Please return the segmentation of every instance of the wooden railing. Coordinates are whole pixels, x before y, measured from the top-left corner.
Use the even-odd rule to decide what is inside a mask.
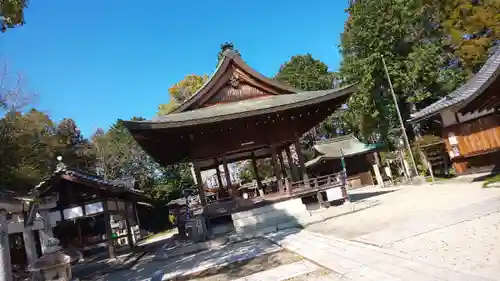
[[[327,175],[300,181],[293,182],[289,184],[290,188],[287,192],[291,194],[298,193],[305,191],[309,189],[325,189],[336,186],[341,187],[342,183],[340,179],[340,175],[337,173]]]

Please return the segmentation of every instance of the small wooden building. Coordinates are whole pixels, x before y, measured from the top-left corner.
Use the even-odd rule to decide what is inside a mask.
[[[148,197],[125,182],[113,181],[107,181],[95,175],[67,167],[61,162],[54,173],[34,188],[31,193],[37,198],[57,197],[57,204],[48,209],[34,201],[30,206],[25,224],[29,225],[32,217],[39,213],[46,213],[46,231],[49,236],[53,236],[59,239],[63,247],[77,249],[81,251],[90,251],[107,246],[111,257],[115,257],[115,246],[126,245],[133,246],[138,238],[139,228],[139,222],[137,214],[137,202],[148,202]]]
[[[374,184],[371,172],[373,166],[376,162],[375,157],[379,157],[373,153],[377,151],[383,146],[375,144],[365,144],[361,142],[353,135],[341,136],[318,142],[314,145],[315,158],[307,162],[306,165],[309,173],[314,176],[320,176],[328,174],[342,172],[341,158],[344,157],[349,186],[352,188],[357,188]]]
[[[411,122],[415,122],[436,117],[443,127],[442,135],[446,148],[457,174],[492,171],[499,168],[500,162],[500,117],[499,113],[500,99],[500,48],[489,57],[479,72],[462,86],[447,96],[416,113],[412,114]]]

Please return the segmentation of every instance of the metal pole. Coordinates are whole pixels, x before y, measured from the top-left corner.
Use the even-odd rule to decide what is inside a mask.
[[[395,105],[398,116],[400,123],[401,128],[406,145],[409,151],[410,156],[413,166],[415,174],[415,176],[418,176],[418,172],[416,164],[410,144],[408,138],[404,124],[399,108],[398,101],[397,103],[397,98],[394,92],[393,87],[387,67],[383,55],[381,55],[382,60],[386,74],[389,84],[391,92]]]

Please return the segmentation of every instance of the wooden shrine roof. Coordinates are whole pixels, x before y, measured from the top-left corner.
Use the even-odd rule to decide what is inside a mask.
[[[130,201],[148,201],[147,196],[141,191],[134,188],[132,183],[128,183],[120,181],[107,181],[96,175],[79,170],[70,168],[61,163],[60,163],[54,173],[40,183],[31,190],[30,194],[40,197],[49,196],[54,193],[58,193],[60,188],[66,187],[60,184],[62,180],[76,185],[85,187],[89,191],[88,193],[101,195],[104,194],[108,197]]]
[[[483,66],[478,73],[471,78],[462,86],[445,97],[421,110],[411,115],[410,122],[415,122],[432,117],[444,110],[452,107],[456,107],[460,108],[465,106],[473,100],[484,93],[493,82],[499,78],[500,74],[500,48],[497,48],[496,52],[493,53]]]
[[[371,152],[381,148],[383,146],[379,144],[366,144],[359,141],[355,136],[351,135],[347,135],[345,136],[341,136],[318,142],[314,145],[314,149],[317,155],[318,156],[308,162],[304,165],[307,167],[313,166],[320,163],[325,160],[329,160],[340,159],[343,153],[346,158]]]
[[[332,89],[328,90],[304,92],[299,94],[292,94],[269,96],[216,105],[208,107],[160,116],[146,121],[125,121],[125,125],[130,131],[141,130],[148,130],[174,128],[225,121],[229,120],[258,115],[262,115],[285,110],[290,109],[303,107],[309,105],[320,103],[324,101],[336,99],[351,94],[356,91],[356,85],[350,85],[340,88]]]
[[[355,92],[358,87],[354,84],[339,88],[319,91],[301,91],[280,83],[259,73],[247,65],[238,54],[230,50],[224,52],[223,57],[214,74],[195,94],[171,113],[144,121],[125,121],[124,125],[147,153],[162,165],[166,165],[197,160],[200,167],[207,168],[218,165],[214,160],[224,155],[230,161],[246,160],[253,150],[258,158],[269,154],[268,148],[271,144],[282,146],[306,132],[329,116]]]

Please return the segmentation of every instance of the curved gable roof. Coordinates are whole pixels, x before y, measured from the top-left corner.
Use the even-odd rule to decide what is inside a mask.
[[[488,59],[479,72],[467,81],[468,82],[445,97],[421,110],[411,115],[410,122],[416,122],[433,116],[439,113],[443,110],[455,106],[463,106],[483,93],[500,75],[500,48],[497,48],[496,52]]]
[[[217,86],[218,82],[230,68],[233,65],[247,73],[253,78],[262,83],[285,93],[292,94],[302,92],[299,90],[294,88],[280,83],[263,75],[252,68],[241,59],[240,55],[232,50],[226,50],[223,54],[223,58],[219,63],[213,75],[203,84],[201,88],[197,91],[181,105],[175,109],[172,113],[178,113],[196,109],[196,103],[202,99],[205,95],[209,94],[210,90]]]

